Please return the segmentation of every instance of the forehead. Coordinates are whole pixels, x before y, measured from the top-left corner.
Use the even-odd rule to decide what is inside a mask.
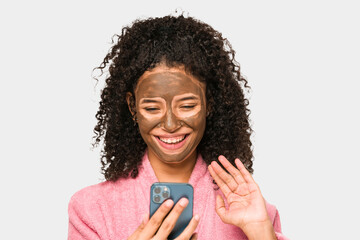
[[[191,75],[186,73],[184,70],[177,68],[169,68],[161,66],[155,68],[151,71],[146,71],[140,78],[136,87],[135,92],[138,98],[150,97],[174,97],[172,96],[188,93],[192,93],[203,97],[205,90],[205,83],[201,83],[198,79]]]

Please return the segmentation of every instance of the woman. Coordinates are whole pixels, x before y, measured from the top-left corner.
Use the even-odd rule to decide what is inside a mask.
[[[167,17],[135,21],[131,27],[125,27],[112,48],[105,58],[99,69],[109,68],[109,73],[101,97],[100,107],[96,116],[98,122],[95,128],[96,137],[95,146],[103,140],[104,146],[102,153],[102,171],[107,181],[81,190],[74,195],[69,204],[69,239],[166,239],[182,211],[188,204],[186,197],[175,203],[171,200],[166,200],[150,219],[149,215],[150,187],[153,182],[177,182],[190,183],[194,188],[194,216],[186,228],[177,239],[286,239],[281,232],[279,216],[275,207],[265,202],[257,185],[252,178],[252,152],[251,147],[248,102],[243,93],[248,83],[240,74],[240,69],[234,59],[234,52],[228,42],[216,31],[208,25],[192,18],[165,16]]]

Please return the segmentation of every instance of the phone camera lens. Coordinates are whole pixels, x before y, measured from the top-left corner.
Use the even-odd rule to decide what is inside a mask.
[[[158,194],[160,193],[161,189],[160,187],[156,187],[154,190],[155,193]]]
[[[169,196],[169,192],[165,191],[162,193],[163,198],[168,198]]]
[[[161,196],[157,195],[155,196],[154,197],[154,202],[159,203],[160,201],[160,197]]]

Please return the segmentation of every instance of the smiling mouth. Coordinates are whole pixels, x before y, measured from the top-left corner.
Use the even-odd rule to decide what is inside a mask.
[[[190,134],[185,134],[185,135],[172,138],[164,138],[157,136],[156,137],[162,142],[166,144],[177,144],[184,141],[187,137]]]

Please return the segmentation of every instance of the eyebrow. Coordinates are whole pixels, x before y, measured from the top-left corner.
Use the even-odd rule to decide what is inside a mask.
[[[142,98],[141,103],[159,103],[160,101],[153,99],[143,99]]]
[[[178,101],[193,100],[198,100],[198,97],[194,96],[186,96],[188,97],[184,97],[176,101]]]

